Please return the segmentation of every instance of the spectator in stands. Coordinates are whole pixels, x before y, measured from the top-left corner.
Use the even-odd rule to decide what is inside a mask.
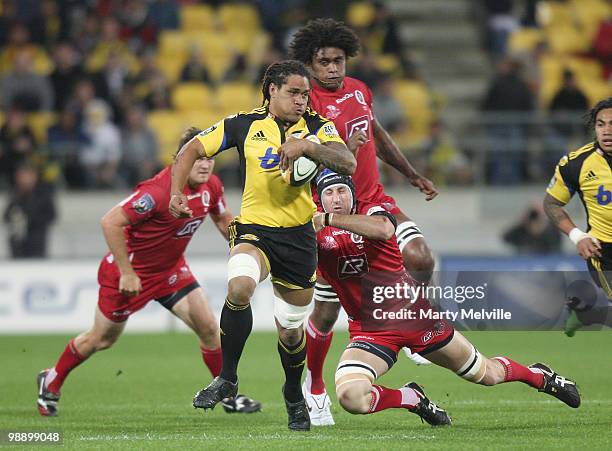
[[[58,42],[63,37],[67,36],[67,30],[63,29],[64,24],[60,17],[58,4],[56,0],[41,0],[38,12],[30,22],[30,28],[35,41],[46,48],[50,48]]]
[[[40,182],[37,170],[29,164],[22,164],[15,170],[15,185],[3,214],[3,220],[7,227],[9,245],[12,258],[45,258],[47,253],[47,239],[49,228],[55,219],[56,213],[53,188]]]
[[[90,55],[93,50],[97,45],[100,40],[100,18],[95,14],[89,11],[82,22],[77,25],[74,35],[73,41],[81,55]]]
[[[589,108],[589,102],[586,96],[578,86],[573,72],[567,69],[563,73],[563,83],[561,87],[554,96],[549,107],[553,119],[554,128],[561,137],[567,140],[578,130],[585,131],[580,116]],[[564,148],[564,153],[568,150]]]
[[[559,253],[561,250],[561,236],[558,230],[549,220],[544,212],[541,201],[533,201],[524,213],[519,222],[509,228],[503,235],[504,242],[510,245],[520,254],[544,254]]]
[[[158,29],[176,29],[180,27],[179,18],[179,6],[175,0],[151,0],[149,4],[149,12],[151,23],[154,26]]]
[[[71,43],[65,41],[60,43],[54,48],[53,53],[54,70],[49,76],[55,97],[55,101],[54,110],[61,111],[64,107],[72,94],[72,90],[76,83],[85,76],[84,72],[80,64],[79,56]]]
[[[407,126],[406,115],[401,104],[394,95],[394,80],[386,74],[380,77],[376,91],[374,93],[374,108],[376,112],[376,117],[378,121],[384,129],[391,133],[397,133],[402,128]]]
[[[494,63],[507,56],[508,41],[511,34],[519,25],[517,19],[513,16],[514,4],[514,0],[483,0],[484,5],[487,16],[486,21],[487,32],[486,47]]]
[[[122,131],[121,141],[123,157],[121,163],[121,170],[122,178],[129,186],[134,186],[141,181],[151,177],[162,167],[159,161],[159,148],[156,136],[152,130],[148,126],[145,119],[145,110],[140,106],[134,106],[127,110],[126,120],[126,124]]]
[[[599,59],[604,68],[604,79],[610,80],[612,73],[612,15],[601,21],[594,40],[593,47],[595,56]]]
[[[84,148],[80,155],[82,165],[85,169],[88,186],[94,188],[107,188],[116,186],[120,183],[117,172],[121,156],[121,141],[119,129],[111,122],[110,117],[111,111],[105,102],[94,100],[88,104],[85,114],[84,130],[90,141],[89,145]]]
[[[426,160],[426,176],[430,178],[436,185],[470,185],[473,181],[473,175],[469,159],[459,149],[456,145],[452,137],[445,128],[443,122],[439,119],[432,122],[430,128],[429,135],[422,146],[422,152]]]
[[[120,33],[121,37],[128,43],[128,47],[135,53],[139,53],[147,46],[155,43],[157,31],[150,19],[148,7],[145,1],[141,0],[127,0],[123,6],[119,11],[119,18],[122,25]]]
[[[58,162],[61,168],[64,180],[69,188],[73,188],[82,189],[87,187],[87,183],[85,174],[80,162],[80,153],[89,143],[89,139],[79,125],[75,112],[66,107],[60,114],[57,122],[49,128],[47,135],[47,143],[51,159]]]
[[[36,74],[33,70],[33,64],[30,53],[24,52],[17,55],[15,60],[13,69],[2,79],[0,93],[0,104],[3,110],[15,104],[27,111],[49,111],[53,109],[54,96],[53,89],[49,81],[46,77]]]
[[[149,88],[149,93],[145,98],[144,102],[146,106],[147,110],[164,110],[171,109],[172,105],[169,86],[165,78],[161,73],[153,76],[150,81]]]
[[[197,46],[192,46],[189,51],[188,58],[181,71],[180,80],[184,82],[190,82],[194,81],[209,84],[211,83],[211,78],[202,58],[201,49]]]
[[[245,54],[235,53],[231,64],[222,77],[222,82],[246,81],[248,77],[247,70],[248,72],[248,66]]]
[[[124,119],[124,115],[122,106],[125,95],[129,95],[126,89],[128,81],[129,73],[128,62],[125,58],[125,54],[121,54],[111,51],[108,55],[102,70],[92,75],[92,79],[96,95],[108,103],[111,107],[113,112],[112,116],[116,124],[121,124]]]
[[[117,55],[130,69],[138,64],[134,56],[130,51],[126,44],[120,37],[120,25],[116,18],[110,16],[104,18],[101,25],[101,38],[93,50],[88,56],[86,65],[88,70],[94,72],[102,69],[111,54]]]
[[[22,22],[10,23],[10,29],[8,33],[8,43],[3,49],[0,54],[0,72],[5,73],[12,69],[18,55],[28,54],[31,62],[45,60],[47,59],[46,52],[41,48],[31,42],[30,32]]]
[[[534,107],[533,96],[521,73],[522,67],[518,61],[507,58],[497,64],[497,71],[487,91],[482,104],[482,109],[486,114],[486,127],[490,142],[488,152],[488,179],[493,184],[515,184],[522,181],[525,169],[528,125],[530,121],[530,114]]]
[[[11,108],[6,115],[6,121],[0,130],[0,170],[12,186],[15,180],[15,170],[19,165],[32,160],[37,150],[36,143],[33,133],[26,121],[26,114],[21,110],[17,108]]]

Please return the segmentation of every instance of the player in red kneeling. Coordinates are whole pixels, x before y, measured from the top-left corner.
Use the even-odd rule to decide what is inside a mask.
[[[391,408],[403,408],[417,414],[431,425],[449,425],[451,421],[446,412],[427,399],[421,387],[412,382],[399,389],[394,389],[375,384],[377,378],[386,373],[395,363],[398,353],[404,346],[426,357],[433,363],[451,370],[468,381],[483,385],[494,385],[506,382],[519,381],[555,397],[574,408],[580,406],[580,396],[575,383],[557,374],[547,366],[539,363],[526,367],[506,357],[486,358],[446,320],[431,318],[422,312],[435,311],[424,297],[408,298],[396,293],[395,286],[414,285],[414,280],[405,270],[394,233],[396,226],[395,217],[379,204],[357,200],[351,178],[325,170],[317,179],[317,189],[324,213],[319,213],[313,218],[318,242],[318,282],[331,287],[348,315],[350,341],[338,364],[335,381],[338,400],[345,410],[355,414],[368,414]]]
[[[102,260],[98,271],[99,299],[92,328],[70,340],[54,367],[40,372],[37,379],[38,389],[37,407],[42,416],[57,416],[61,387],[70,372],[96,352],[111,347],[122,333],[130,315],[143,308],[151,300],[155,300],[179,318],[197,334],[204,362],[214,377],[218,376],[222,363],[218,323],[203,292],[185,260],[184,252],[193,235],[209,214],[224,238],[228,239],[228,225],[234,219],[225,204],[222,182],[212,173],[214,161],[201,157],[193,166],[184,190],[193,213],[192,217],[176,219],[168,211],[171,178],[170,167],[166,168],[152,178],[140,183],[132,194],[104,215],[102,219],[102,228],[110,251]],[[234,399],[224,400],[225,411],[250,413],[261,409],[261,404],[241,394]],[[201,131],[191,127],[182,135],[179,149]]]
[[[289,46],[291,56],[307,65],[313,78],[309,104],[317,112],[334,123],[340,135],[357,158],[357,169],[353,176],[359,199],[375,202],[381,205],[394,216],[398,224],[395,232],[405,267],[414,278],[425,282],[429,280],[434,268],[434,258],[418,226],[398,208],[394,198],[385,194],[383,185],[379,181],[377,156],[403,174],[408,182],[425,194],[428,201],[436,197],[438,193],[433,183],[418,173],[407,160],[389,134],[376,119],[373,104],[373,96],[369,87],[361,81],[346,75],[346,60],[357,55],[360,45],[358,36],[345,25],[332,19],[317,19],[311,21],[295,33]],[[303,388],[311,413],[312,425],[334,425],[329,407],[330,403],[322,376],[323,363],[331,342],[333,326],[338,317],[340,306],[332,300],[336,297],[328,287],[318,284],[315,288],[315,307],[307,324],[307,377]],[[416,364],[426,364],[430,362],[406,349],[406,353]]]

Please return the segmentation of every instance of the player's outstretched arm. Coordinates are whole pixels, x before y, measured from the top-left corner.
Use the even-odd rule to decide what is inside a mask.
[[[373,131],[376,147],[377,156],[385,162],[395,168],[407,178],[413,186],[417,187],[420,191],[426,195],[426,201],[432,200],[438,195],[438,191],[433,183],[428,179],[418,173],[402,153],[389,134],[375,118],[372,122],[373,126]]]
[[[230,210],[226,210],[222,213],[217,215],[212,213],[210,215],[212,220],[219,231],[226,240],[229,240],[229,226],[233,219],[233,215]]]
[[[579,229],[571,219],[563,207],[567,204],[560,201],[548,193],[545,196],[543,203],[544,210],[552,223],[562,232],[569,236],[570,240],[575,244],[578,252],[583,258],[588,259],[592,257],[601,257],[601,245],[597,239]]]
[[[395,232],[395,227],[389,218],[384,215],[344,215],[333,213],[316,213],[313,218],[313,222],[316,232],[320,231],[324,226],[331,226],[345,230],[370,239],[385,241],[391,238]]]
[[[176,217],[181,217],[192,216],[192,211],[188,208],[187,198],[182,192],[187,180],[189,174],[196,160],[205,155],[203,145],[195,136],[181,148],[176,157],[172,167],[172,177],[169,210],[172,215]]]
[[[128,226],[130,222],[127,216],[124,212],[121,206],[117,205],[109,211],[102,217],[101,224],[106,242],[113,256],[115,262],[121,274],[119,289],[122,294],[130,296],[137,295],[142,289],[140,279],[136,274],[129,260],[128,251],[126,244],[124,232],[124,227]]]

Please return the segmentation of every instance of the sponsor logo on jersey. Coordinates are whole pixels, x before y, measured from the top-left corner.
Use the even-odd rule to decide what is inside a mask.
[[[273,147],[268,147],[265,154],[257,159],[261,160],[260,167],[263,169],[273,169],[279,165],[280,161],[280,156],[276,153],[273,152]]]
[[[153,198],[149,193],[145,193],[145,194],[131,204],[133,208],[138,214],[143,214],[151,210],[155,207],[155,202]]]
[[[338,243],[336,241],[333,237],[333,236],[326,235],[321,243],[319,243],[319,247],[324,250],[331,250],[338,247]]]
[[[254,241],[259,241],[259,239],[256,235],[250,234],[243,234],[239,236],[239,239],[243,240]]]
[[[176,234],[177,238],[178,237],[192,236],[203,222],[203,218],[198,218],[184,224],[184,225]]]
[[[328,137],[338,137],[339,135],[337,130],[334,124],[332,123],[327,123],[323,128],[324,134]]]
[[[568,163],[569,159],[567,155],[566,155],[562,157],[559,162],[558,165],[562,167],[566,165]]]
[[[360,90],[355,90],[354,92],[356,100],[361,104],[367,106],[364,95],[363,94]]]
[[[209,134],[218,128],[219,124],[218,122],[210,127],[204,130],[199,133],[199,136],[205,136]]]
[[[550,181],[547,188],[548,189],[550,190],[551,189],[555,186],[556,182],[556,177],[554,174]]]
[[[367,212],[366,215],[371,215],[378,212],[386,212],[385,208],[384,208],[380,206],[372,206],[374,207],[370,207]]]
[[[338,260],[338,274],[340,279],[344,279],[350,277],[360,276],[368,272],[369,270],[366,254],[358,254],[360,255],[341,256]]]
[[[351,239],[353,243],[358,244],[362,244],[364,241],[363,236],[355,234],[356,233],[351,233]]]
[[[178,277],[176,273],[174,274],[173,274],[169,277],[168,282],[169,285],[174,285],[177,281]]]
[[[421,339],[424,344],[431,340],[433,337],[433,333],[430,329],[430,331],[428,331],[423,335]]]
[[[355,132],[362,131],[366,134],[369,142],[369,131],[370,123],[368,115],[364,115],[351,120],[346,123],[346,135],[349,139]]]
[[[118,311],[112,312],[112,316],[117,317],[127,316],[131,314],[133,312],[130,310],[120,310],[122,311]]]
[[[347,93],[342,97],[334,101],[338,104],[340,104],[349,99],[355,96],[354,95],[353,93]]]
[[[191,200],[195,198],[199,197],[202,195],[199,193],[194,193],[196,194],[191,194],[187,196],[187,200]]]
[[[208,191],[204,191],[202,194],[202,203],[204,207],[209,207],[210,205],[210,194]]]
[[[586,182],[598,179],[598,176],[593,172],[595,171],[591,170],[586,174],[584,181]]]
[[[325,117],[330,120],[334,120],[335,119],[341,114],[341,110],[334,105],[327,105],[327,112],[325,113]]]
[[[263,131],[261,130],[258,131],[258,132],[254,134],[251,138],[251,140],[256,141],[266,141],[267,139]]]

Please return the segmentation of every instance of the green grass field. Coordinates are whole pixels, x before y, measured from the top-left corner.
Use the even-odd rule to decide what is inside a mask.
[[[527,448],[608,449],[612,448],[612,391],[610,387],[612,332],[580,332],[571,340],[559,332],[482,332],[466,334],[485,355],[507,355],[525,364],[541,361],[548,363],[562,374],[577,380],[583,397],[582,406],[575,410],[520,383],[488,387],[475,386],[440,368],[415,366],[402,356],[396,366],[379,382],[394,388],[414,379],[423,386],[430,397],[449,412],[454,421],[452,428],[435,429],[421,423],[418,417],[403,410],[393,410],[366,416],[352,416],[334,404],[336,427],[314,429],[309,433],[290,433],[286,426],[286,416],[280,390],[282,372],[276,350],[275,337],[272,333],[254,333],[250,338],[240,366],[241,391],[263,402],[264,412],[251,415],[228,415],[220,407],[209,413],[191,408],[192,395],[211,379],[201,360],[194,335],[170,334],[125,335],[111,350],[100,353],[73,372],[63,387],[59,418],[42,418],[37,412],[35,378],[38,371],[53,364],[67,341],[67,336],[0,336],[0,354],[3,370],[0,379],[0,430],[61,430],[64,435],[64,447],[79,449],[109,448],[152,449],[214,448],[219,449],[285,449],[289,447],[313,449],[523,449]],[[337,332],[326,366],[326,380],[331,384],[336,363],[348,336]]]

